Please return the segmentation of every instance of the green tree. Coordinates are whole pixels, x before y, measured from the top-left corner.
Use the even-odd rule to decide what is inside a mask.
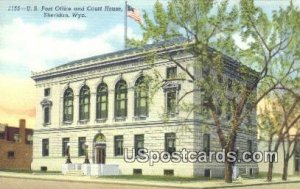
[[[241,35],[244,40],[250,39],[249,48],[241,52],[242,56],[242,61],[250,66],[250,64],[254,65],[259,72],[259,87],[258,91],[259,97],[257,102],[265,96],[260,94],[269,94],[271,91],[284,89],[292,92],[290,83],[294,82],[294,84],[299,83],[299,34],[299,20],[296,18],[299,17],[299,10],[295,7],[291,1],[290,5],[285,8],[281,8],[277,11],[273,11],[272,16],[268,16],[260,7],[255,6],[254,1],[242,0],[240,8],[241,16],[240,23],[242,28]],[[278,139],[273,149],[268,149],[277,152],[279,146],[283,140],[284,124],[274,127],[270,127],[269,143],[271,145],[274,134]],[[269,166],[267,180],[271,182],[272,178],[273,162],[269,162]],[[281,103],[281,107],[285,107],[285,104]],[[281,93],[276,93],[278,97]],[[280,115],[277,119],[281,117]]]
[[[141,27],[143,31],[143,37],[141,41],[130,40],[131,45],[143,45],[150,42],[159,44],[164,41],[181,37],[186,38],[186,43],[176,44],[185,49],[180,52],[167,54],[163,58],[167,59],[177,66],[184,74],[172,80],[187,81],[193,84],[193,89],[182,94],[177,104],[184,110],[201,116],[204,107],[209,110],[209,116],[213,121],[219,140],[221,148],[228,152],[236,150],[235,144],[238,131],[246,118],[252,115],[258,102],[266,95],[277,87],[279,83],[290,74],[293,66],[290,61],[283,60],[284,66],[278,56],[294,43],[294,20],[290,19],[288,14],[294,14],[294,6],[291,11],[282,9],[274,13],[272,18],[268,18],[262,10],[254,6],[253,1],[241,1],[240,7],[236,6],[229,6],[227,1],[197,0],[174,0],[169,2],[166,9],[158,0],[154,6],[153,17],[151,17],[145,11],[143,17],[145,22]],[[155,71],[151,78],[154,92],[159,90],[167,81]],[[161,45],[157,51],[152,51],[148,56],[150,65],[155,65],[154,63],[158,58],[162,58],[159,52],[170,49],[170,45]],[[240,33],[244,41],[250,41],[246,50],[239,48],[236,44],[233,36]],[[232,163],[225,160],[225,182],[232,182]],[[200,97],[200,103],[180,103],[192,93]],[[189,54],[194,57],[188,63],[183,63],[177,58]],[[225,108],[229,121],[224,122],[222,112]],[[281,69],[277,73],[278,77],[273,77],[272,73],[276,67]],[[285,15],[285,19],[289,20],[288,24],[280,17]],[[256,98],[256,92],[258,85],[260,89]],[[280,36],[280,32],[284,32],[285,37]],[[249,67],[257,70],[254,73]],[[244,63],[236,62],[233,58]],[[229,79],[223,82],[224,77]]]
[[[258,119],[258,123],[260,131],[261,140],[264,142],[268,142],[268,151],[277,152],[282,144],[283,154],[283,165],[282,180],[287,180],[288,172],[288,165],[290,158],[294,155],[297,144],[300,134],[300,96],[292,91],[282,91],[282,89],[276,89],[269,94],[265,99],[264,104],[265,105],[264,109],[260,108]],[[268,172],[272,175],[272,169]],[[273,164],[271,164],[271,168],[273,168]]]

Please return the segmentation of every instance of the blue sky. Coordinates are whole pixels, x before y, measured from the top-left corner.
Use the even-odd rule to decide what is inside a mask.
[[[10,1],[0,1],[0,26],[2,29],[0,32],[0,73],[5,74],[12,74],[20,76],[22,75],[26,77],[30,76],[30,71],[38,71],[56,66],[72,60],[109,52],[119,50],[123,48],[124,8],[125,1],[92,0],[88,1],[59,1],[28,1],[30,0]],[[83,11],[86,17],[81,19],[73,18],[44,18],[43,13],[46,11],[8,11],[10,5],[23,7],[32,6],[37,6],[39,10],[43,7],[49,7],[64,6],[72,8],[86,6],[98,7],[102,6],[121,7],[122,11],[113,12],[97,11]],[[140,10],[150,11],[155,1],[147,0],[148,1],[132,0],[127,3]],[[141,31],[138,24],[128,17],[128,37],[141,37]],[[48,11],[48,13],[68,12],[56,11]],[[69,44],[78,48],[67,48]],[[18,57],[12,57],[13,54],[19,54]],[[59,53],[65,51],[65,55]],[[69,11],[70,14],[75,11]]]
[[[72,60],[105,53],[122,49],[124,45],[123,33],[124,29],[124,0],[111,1],[107,0],[84,0],[86,1],[72,0],[61,1],[53,0],[49,1],[33,0],[2,0],[0,3],[0,26],[2,29],[0,33],[0,73],[5,74],[29,77],[31,71],[39,71],[57,66]],[[37,6],[40,10],[42,6],[47,7],[65,6],[72,8],[76,7],[89,6],[97,7],[102,6],[121,7],[122,11],[116,12],[94,11],[83,11],[86,17],[81,19],[73,18],[43,18],[44,11],[7,11],[10,5],[23,7],[30,6]],[[270,13],[280,6],[285,6],[290,2],[287,0],[260,0],[256,3]],[[128,4],[140,10],[144,10],[151,13],[153,5],[156,0],[128,0]],[[141,31],[138,24],[128,17],[128,37],[141,37]],[[237,4],[239,0],[230,1],[231,4]],[[52,11],[48,13],[57,13],[62,11]],[[160,0],[166,4],[167,0]],[[71,10],[69,13],[75,12]]]
[[[58,0],[0,0],[0,87],[1,91],[0,100],[0,122],[16,125],[19,118],[25,118],[29,121],[29,125],[33,126],[35,121],[35,93],[34,82],[30,77],[32,71],[42,71],[75,60],[124,49],[124,0]],[[73,18],[44,18],[43,14],[44,12],[40,10],[42,6],[48,7],[65,6],[72,8],[76,7],[89,6],[98,7],[102,6],[121,7],[123,11],[115,12],[94,11],[84,12],[86,17],[81,19]],[[259,0],[255,2],[271,15],[272,10],[277,9],[281,6],[285,6],[289,4],[289,0]],[[153,6],[156,0],[128,0],[128,4],[132,6],[140,11],[144,10],[151,14]],[[128,17],[128,38],[141,38],[142,34],[138,24]],[[29,11],[8,11],[9,6],[19,6],[22,8],[37,6],[39,11],[35,12]],[[239,44],[243,46],[238,36],[234,36]],[[236,4],[239,0],[232,0],[229,4]],[[293,0],[299,6],[300,0]],[[168,0],[160,0],[166,5]],[[48,13],[57,13],[55,10]],[[70,11],[70,16],[75,11]]]

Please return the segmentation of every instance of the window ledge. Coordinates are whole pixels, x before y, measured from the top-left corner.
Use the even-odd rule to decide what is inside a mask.
[[[70,125],[74,122],[70,121],[65,121],[64,120],[63,125]]]
[[[90,121],[87,119],[83,120],[79,120],[78,123],[79,124],[86,124]]]
[[[126,121],[126,117],[116,117],[113,119],[117,122]]]
[[[141,120],[146,120],[148,116],[144,115],[138,115],[140,116],[135,116],[132,118],[136,121]]]
[[[43,123],[44,128],[45,127],[52,124],[51,123],[51,122],[47,123]]]
[[[107,120],[107,118],[102,118],[94,120],[97,122],[95,123],[105,123]]]
[[[114,155],[114,157],[119,158],[123,158],[123,155]]]

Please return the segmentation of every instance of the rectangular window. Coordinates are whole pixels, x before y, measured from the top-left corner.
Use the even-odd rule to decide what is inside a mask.
[[[0,139],[5,139],[5,133],[4,132],[0,132]]]
[[[14,158],[15,156],[15,152],[13,151],[8,151],[7,154],[7,158],[10,159]]]
[[[50,88],[45,88],[44,91],[44,97],[46,97],[50,96]]]
[[[165,136],[165,151],[170,153],[170,155],[174,152],[176,151],[176,134],[174,133],[166,133]]]
[[[249,152],[253,152],[253,149],[252,140],[247,140],[247,151]]]
[[[136,156],[138,155],[138,151],[141,149],[144,149],[144,136],[143,134],[141,135],[135,135],[134,137],[134,141],[135,155]]]
[[[29,144],[33,144],[33,138],[32,134],[28,134],[26,137],[26,143]]]
[[[49,156],[49,139],[42,139],[42,156]]]
[[[66,152],[70,139],[68,138],[63,138],[62,141],[62,155],[63,157],[67,155]]]
[[[211,172],[211,170],[209,169],[204,169],[204,177],[206,177],[210,178]]]
[[[295,159],[295,172],[299,172],[300,170],[300,159]]]
[[[227,81],[227,87],[229,91],[232,91],[232,83],[233,83],[232,79],[229,78]]]
[[[107,116],[108,110],[108,98],[107,100],[108,96],[106,91],[105,93],[99,93],[97,96],[97,116],[96,114],[97,119],[103,119],[107,118],[108,114]]]
[[[177,77],[177,67],[176,66],[174,67],[168,67],[167,70],[166,78],[169,79],[173,79]]]
[[[231,107],[230,103],[227,103],[226,108],[226,117],[228,121],[230,120],[232,116]]]
[[[114,139],[114,148],[115,156],[118,156],[123,155],[123,136],[119,135],[120,136],[115,136]]]
[[[20,137],[19,133],[14,133],[14,142],[20,142]]]
[[[85,154],[85,149],[86,137],[79,137],[78,140],[78,155],[80,156],[84,156]]]
[[[210,149],[210,134],[204,134],[203,137],[203,151],[208,155],[209,155]]]
[[[50,122],[50,107],[44,107],[44,124],[49,124]]]
[[[176,112],[176,90],[169,90],[171,91],[167,91],[166,97],[167,102],[166,106],[167,104],[167,114],[170,114],[174,116]]]
[[[172,169],[167,169],[165,170],[164,171],[164,175],[167,176],[174,176],[174,170]]]
[[[133,175],[142,175],[142,169],[133,169]]]
[[[80,112],[79,116],[80,120],[89,120],[89,102],[88,104],[87,100],[83,100],[85,101],[81,101],[81,102],[79,110],[80,111],[79,114]],[[83,103],[85,104],[82,104]]]

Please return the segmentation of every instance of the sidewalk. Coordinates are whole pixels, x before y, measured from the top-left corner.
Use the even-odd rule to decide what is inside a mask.
[[[155,186],[159,186],[163,187],[166,186],[176,188],[229,188],[241,186],[245,186],[266,185],[270,184],[291,183],[299,183],[300,187],[300,177],[292,176],[294,177],[289,177],[288,181],[282,182],[280,177],[275,177],[271,183],[268,183],[265,178],[259,179],[240,179],[229,184],[224,182],[223,180],[200,181],[184,182],[178,182],[156,181],[132,180],[119,179],[111,178],[91,177],[87,176],[66,176],[58,174],[43,174],[39,173],[37,174],[25,173],[3,172],[0,171],[0,177],[7,177],[29,179],[47,180],[58,181],[80,182],[97,183],[103,183],[131,185]]]

